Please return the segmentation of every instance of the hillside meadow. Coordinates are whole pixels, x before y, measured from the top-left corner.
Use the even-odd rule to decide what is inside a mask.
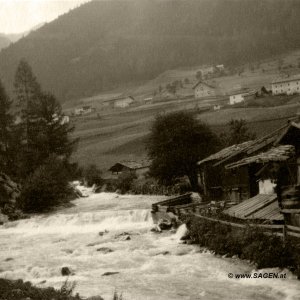
[[[83,165],[94,163],[104,170],[106,170],[114,163],[121,160],[138,160],[146,157],[146,146],[147,136],[151,129],[151,125],[156,115],[160,113],[186,109],[195,111],[194,103],[187,105],[181,102],[173,105],[168,109],[161,110],[145,109],[123,112],[104,117],[100,119],[90,118],[80,118],[75,121],[76,130],[73,136],[81,138],[74,159]],[[300,103],[296,103],[273,107],[235,108],[226,108],[219,111],[209,111],[198,114],[198,119],[209,124],[214,131],[218,134],[226,131],[228,122],[232,119],[246,119],[249,128],[259,136],[261,136],[285,124],[289,118],[293,117],[300,108]]]

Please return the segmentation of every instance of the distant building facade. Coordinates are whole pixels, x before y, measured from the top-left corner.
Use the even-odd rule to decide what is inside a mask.
[[[231,94],[229,97],[229,104],[232,105],[238,103],[240,103],[246,100],[254,99],[255,97],[255,91],[251,91],[243,89],[243,90],[236,91],[232,93]]]
[[[284,78],[278,79],[272,82],[272,94],[275,95],[284,94],[289,95],[296,94],[300,94],[300,74],[298,74],[296,75]]]
[[[152,104],[153,100],[153,97],[147,97],[149,98],[145,98],[144,101],[146,104]]]
[[[215,110],[220,110],[221,108],[221,106],[219,105],[214,105],[213,108],[213,110],[217,111]]]
[[[123,97],[120,97],[111,99],[104,101],[102,106],[104,107],[119,108],[126,108],[133,104],[135,101],[135,99],[131,96],[127,96]]]
[[[96,109],[90,106],[86,105],[84,106],[83,106],[79,108],[75,108],[74,113],[75,116],[85,115],[91,113]]]
[[[213,86],[205,82],[201,81],[200,81],[193,87],[194,91],[194,95],[196,99],[208,97],[215,97],[216,95],[216,87]]]
[[[149,169],[151,162],[147,160],[143,161],[138,161],[140,162],[134,161],[127,161],[119,162],[113,165],[109,170],[110,171],[114,174],[118,175],[124,173],[130,173],[135,175],[138,177],[144,176],[149,170]]]

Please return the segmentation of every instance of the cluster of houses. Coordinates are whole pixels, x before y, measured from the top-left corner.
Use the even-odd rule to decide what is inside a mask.
[[[203,81],[201,80],[194,85],[194,96],[196,99],[224,97],[225,96],[230,98],[228,104],[231,105],[254,99],[258,92],[255,90],[247,88],[243,88],[234,90],[228,95],[224,95],[221,90],[217,85]],[[271,93],[274,95],[287,95],[300,94],[300,74],[296,75],[290,76],[284,78],[280,78],[275,80],[271,83]],[[218,110],[222,107],[219,105],[215,105],[213,110]]]
[[[127,108],[131,106],[135,103],[136,103],[135,99],[131,96],[122,96],[114,98],[113,98],[102,101],[101,104],[100,108],[101,110],[112,109],[122,109]],[[81,116],[88,115],[96,111],[96,108],[90,105],[84,105],[82,106],[74,109],[73,113],[71,113],[75,116]]]
[[[257,221],[264,223],[280,224],[284,222],[289,225],[293,226],[300,227],[300,116],[290,120],[284,126],[263,137],[250,141],[228,147],[198,162],[198,180],[203,189],[203,198],[218,202],[223,201],[228,208],[223,213],[235,218],[246,220]]]

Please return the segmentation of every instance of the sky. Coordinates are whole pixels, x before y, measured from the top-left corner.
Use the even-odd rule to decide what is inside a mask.
[[[81,4],[90,0],[0,0],[0,33],[20,33],[28,30],[39,24],[46,22],[52,21],[60,15]]]

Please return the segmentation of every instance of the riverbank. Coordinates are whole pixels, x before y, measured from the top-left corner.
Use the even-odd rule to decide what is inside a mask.
[[[188,221],[190,232],[190,236],[195,243],[212,251],[218,255],[230,257],[237,257],[252,262],[258,269],[273,268],[288,269],[296,275],[299,280],[300,278],[300,245],[299,241],[290,238],[284,241],[279,237],[274,234],[266,235],[263,231],[256,227],[234,228],[232,226],[210,221],[207,219],[202,219],[192,216]]]
[[[74,286],[66,281],[64,285],[58,290],[50,287],[46,288],[39,288],[35,287],[29,282],[24,282],[21,280],[9,280],[0,278],[0,299],[11,300],[45,300],[83,300],[79,295],[73,296],[72,295],[73,290]],[[99,297],[97,300],[104,299]]]

